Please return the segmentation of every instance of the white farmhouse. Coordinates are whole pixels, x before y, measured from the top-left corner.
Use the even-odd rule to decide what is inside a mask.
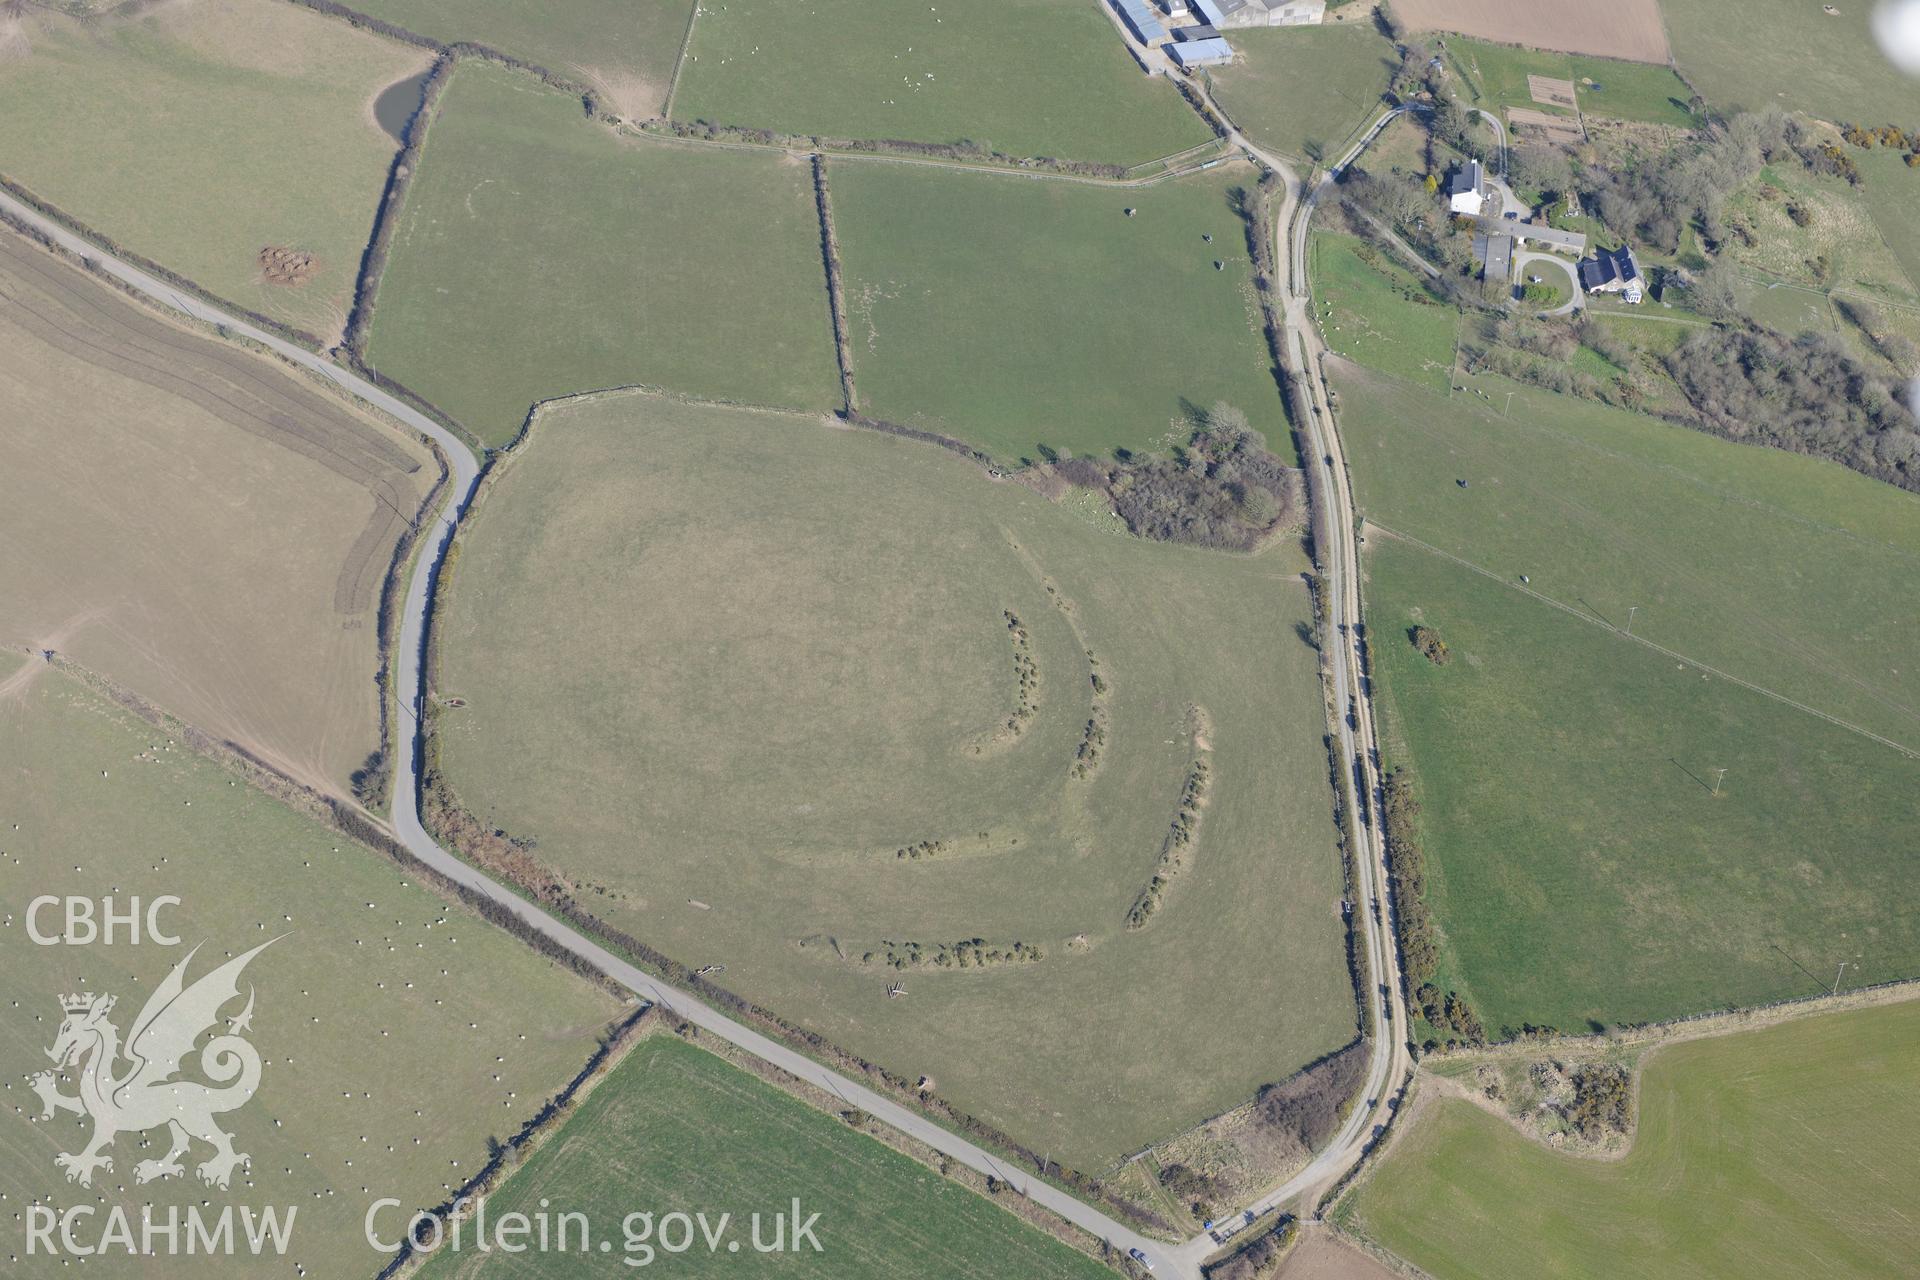
[[[1482,213],[1487,195],[1487,187],[1482,164],[1478,159],[1469,161],[1457,170],[1450,181],[1447,190],[1450,212],[1470,217],[1477,217]]]

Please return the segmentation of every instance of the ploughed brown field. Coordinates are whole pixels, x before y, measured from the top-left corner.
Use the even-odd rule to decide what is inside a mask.
[[[1394,13],[1410,30],[1455,32],[1498,42],[1554,50],[1658,63],[1670,61],[1670,48],[1657,0],[1615,0],[1601,5],[1589,0],[1394,0]]]
[[[1323,1227],[1310,1224],[1303,1232],[1278,1274],[1277,1280],[1398,1280],[1399,1274],[1342,1236]]]
[[[0,347],[13,355],[0,369],[0,646],[59,651],[217,737],[225,738],[311,785],[338,792],[379,742],[377,611],[398,543],[440,472],[428,450],[396,428],[366,417],[267,358],[175,325],[11,231],[0,231]],[[32,679],[31,666],[8,680],[9,689]]]

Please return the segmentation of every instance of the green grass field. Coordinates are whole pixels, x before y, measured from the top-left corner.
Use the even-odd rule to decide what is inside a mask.
[[[825,410],[838,404],[838,381],[810,170],[795,158],[618,138],[584,118],[578,100],[490,64],[468,63],[457,71],[441,97],[377,295],[368,361],[439,405],[490,445],[512,440],[535,400],[618,385],[644,384],[710,397]]]
[[[1309,247],[1309,269],[1313,290],[1313,314],[1328,348],[1360,364],[1444,393],[1452,384],[1459,318],[1456,308],[1432,300],[1412,268],[1358,237],[1332,232],[1313,232]]]
[[[1353,1036],[1314,653],[1297,635],[1309,613],[1292,544],[1250,558],[1135,540],[928,445],[807,419],[620,395],[545,414],[472,517],[441,619],[441,693],[465,701],[439,717],[439,755],[455,789],[483,820],[538,841],[537,855],[595,892],[586,900],[609,924],[690,965],[723,964],[725,986],[904,1076],[933,1073],[944,1096],[1071,1166],[1094,1168],[1237,1103]],[[1157,867],[1195,762],[1208,764],[1196,850],[1140,930],[1127,917]],[[889,967],[887,951],[971,939],[1041,948],[1038,962]],[[1090,719],[1101,725],[1090,776],[1075,776]]]
[[[1428,137],[1425,127],[1411,114],[1403,114],[1390,121],[1365,151],[1366,168],[1374,172],[1399,173],[1423,179],[1428,171],[1427,159]],[[1436,140],[1433,145],[1442,155],[1452,150]]]
[[[1634,633],[1912,747],[1920,746],[1920,641],[1906,623],[1920,610],[1920,586],[1912,569],[1920,553],[1920,499],[1834,464],[1730,442],[1621,411],[1489,377],[1472,380],[1487,398],[1471,393],[1444,399],[1398,383],[1339,376],[1359,507],[1365,515],[1508,578],[1529,573],[1534,590],[1620,625],[1636,606]]]
[[[85,24],[35,8],[21,23],[0,75],[0,114],[8,121],[0,172],[128,248],[249,309],[325,338],[336,337],[345,322],[361,260],[397,144],[375,122],[370,104],[384,86],[425,70],[426,54],[278,0],[206,0],[133,18],[104,17]],[[313,277],[297,287],[267,282],[258,257],[269,246],[303,250],[316,258]]]
[[[685,1041],[659,1033],[639,1043],[550,1141],[488,1201],[489,1214],[577,1211],[613,1240],[613,1257],[639,1264],[645,1256],[637,1245],[629,1252],[621,1221],[631,1212],[704,1214],[710,1226],[729,1213],[731,1225],[712,1252],[697,1234],[692,1250],[677,1254],[659,1250],[659,1239],[679,1240],[674,1227],[652,1237],[653,1261],[680,1276],[832,1277],[836,1280],[932,1280],[989,1275],[1035,1280],[1098,1280],[1112,1271],[1023,1223],[988,1200]],[[584,1266],[579,1253],[555,1251],[509,1260],[443,1251],[421,1274],[424,1280],[471,1276],[577,1277]],[[774,1239],[773,1215],[788,1211],[798,1196],[801,1220],[818,1213],[813,1232],[821,1249],[765,1254],[753,1250],[753,1215],[760,1214],[762,1243]],[[592,1273],[611,1275],[623,1269],[601,1260]]]
[[[864,4],[857,0],[816,0],[805,6],[770,0],[731,0],[701,6],[671,108],[676,119],[846,139],[891,139],[933,143],[969,142],[1013,156],[1043,156],[1097,163],[1135,165],[1209,141],[1212,133],[1169,84],[1143,74],[1124,48],[1124,37],[1093,5],[1050,0],[980,0],[950,7]]]
[[[1742,315],[1760,324],[1790,336],[1810,332],[1832,335],[1841,327],[1826,292],[1816,288],[1755,274],[1740,278],[1736,287],[1736,299]]]
[[[1445,38],[1452,61],[1468,79],[1469,99],[1482,108],[1524,107],[1567,116],[1573,112],[1532,98],[1527,78],[1530,74],[1574,81],[1580,111],[1596,117],[1689,127],[1697,123],[1688,106],[1692,93],[1669,66],[1506,46],[1456,35]]]
[[[53,668],[0,655],[0,738],[9,765],[0,775],[0,987],[9,1020],[0,1060],[8,1087],[0,1113],[0,1190],[9,1206],[118,1203],[137,1216],[141,1203],[297,1206],[287,1270],[300,1261],[312,1277],[367,1277],[385,1260],[365,1245],[360,1221],[372,1199],[393,1195],[409,1205],[435,1204],[483,1163],[487,1136],[511,1134],[588,1060],[600,1030],[618,1011],[610,997],[534,955],[524,944],[413,884],[395,865],[271,800]],[[80,1150],[90,1130],[70,1113],[45,1121],[25,1079],[44,1069],[62,1019],[58,996],[82,989],[118,997],[112,1020],[125,1034],[156,984],[197,945],[189,982],[243,951],[278,937],[244,972],[256,998],[251,1040],[266,1063],[255,1099],[222,1121],[253,1164],[228,1193],[211,1192],[194,1176],[136,1186],[135,1162],[163,1153],[164,1131],[143,1154],[139,1135],[125,1132],[90,1190],[65,1183],[54,1156]],[[159,919],[182,943],[129,945],[123,931],[111,947],[36,945],[28,938],[28,903],[43,895],[114,899],[180,897]],[[181,1255],[140,1262],[140,1275],[256,1277],[267,1264],[246,1256],[213,1259]],[[16,1218],[4,1250],[24,1254],[26,1242]],[[132,1274],[111,1257],[88,1260],[107,1274]],[[21,1274],[49,1274],[54,1264],[33,1258]],[[60,932],[58,909],[39,918],[43,931]],[[212,1151],[196,1143],[193,1162]]]
[[[1836,4],[1837,13],[1826,14],[1821,4],[1794,0],[1753,0],[1741,8],[1739,21],[1730,21],[1721,0],[1663,0],[1662,6],[1677,65],[1713,108],[1723,111],[1761,109],[1774,105],[1831,120],[1878,125],[1908,118],[1914,99],[1914,88],[1883,56],[1868,26],[1872,4]]]
[[[1920,973],[1920,899],[1907,872],[1906,834],[1920,817],[1915,764],[1883,747],[1543,604],[1518,590],[1377,531],[1369,533],[1369,600],[1386,724],[1386,764],[1410,769],[1422,807],[1421,834],[1430,865],[1428,897],[1448,941],[1445,986],[1462,991],[1492,1032],[1532,1022],[1582,1032],[1589,1024],[1645,1021],[1817,992],[1845,961],[1850,985]],[[1415,624],[1435,629],[1454,653],[1445,667],[1431,665],[1406,639]]]
[[[1907,166],[1901,154],[1883,149],[1868,152],[1850,151],[1865,178],[1859,192],[1883,240],[1910,280],[1920,284],[1920,168]]]
[[[1337,161],[1340,147],[1378,108],[1399,60],[1391,45],[1371,23],[1336,26],[1246,30],[1233,33],[1234,62],[1206,72],[1218,105],[1241,130],[1262,146],[1301,159]]]
[[[661,113],[692,15],[693,0],[610,0],[562,6],[530,5],[517,0],[356,0],[354,8],[443,43],[470,42],[485,45],[596,88],[617,113],[636,119]]]
[[[1691,128],[1696,122],[1687,104],[1694,94],[1671,68],[1649,63],[1519,48],[1458,35],[1445,37],[1448,56],[1465,81],[1469,103],[1493,112],[1503,107],[1526,107],[1554,115],[1573,115],[1570,108],[1535,101],[1525,77],[1540,75],[1574,83],[1574,94],[1583,113],[1603,118]]]
[[[1271,374],[1254,295],[1242,220],[1228,194],[1256,177],[1245,164],[1133,190],[855,161],[831,164],[833,207],[845,271],[853,365],[865,412],[961,438],[1003,459],[1031,457],[1040,445],[1084,455],[1185,440],[1183,402],[1205,406],[1224,399],[1243,409],[1278,451],[1290,452],[1281,399]]]
[[[1388,1152],[1375,1173],[1342,1203],[1335,1215],[1440,1280],[1519,1275],[1596,1280],[1623,1275],[1721,1277],[1731,1280],[1793,1280],[1805,1276],[1877,1278],[1914,1275],[1909,1192],[1920,1172],[1913,1141],[1920,1128],[1920,1001],[1804,1018],[1773,1027],[1663,1047],[1649,1058],[1640,1092],[1637,1136],[1623,1160],[1597,1160],[1552,1152],[1473,1103],[1451,1097],[1436,1098]]]
[[[1827,463],[1724,442],[1681,428],[1481,377],[1469,381],[1489,394],[1442,397],[1344,366],[1335,369],[1360,510],[1369,520],[1369,599],[1389,730],[1389,763],[1409,766],[1418,783],[1435,910],[1450,945],[1449,981],[1469,995],[1488,1027],[1644,1020],[1807,993],[1815,984],[1794,962],[1828,975],[1844,959],[1869,981],[1920,970],[1920,936],[1899,869],[1905,831],[1916,815],[1914,762],[1876,740],[1705,671],[1708,665],[1910,745],[1918,736],[1906,687],[1915,657],[1906,627],[1920,507],[1910,496]],[[1415,623],[1436,628],[1456,655],[1446,667],[1432,666],[1403,637]],[[1633,608],[1633,633],[1685,656],[1682,662],[1619,636]],[[1446,556],[1391,538],[1389,528],[1422,540]],[[1719,768],[1728,769],[1723,796],[1710,795]]]

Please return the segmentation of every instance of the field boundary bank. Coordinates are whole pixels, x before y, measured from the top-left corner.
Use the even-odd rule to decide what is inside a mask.
[[[688,59],[700,9],[699,0],[695,0],[689,11],[688,18],[669,80],[659,111],[661,119],[671,119],[674,101],[679,89],[683,69]]]
[[[1403,1101],[1395,1123],[1369,1153],[1371,1158],[1356,1165],[1322,1201],[1316,1217],[1331,1223],[1351,1240],[1384,1264],[1419,1280],[1435,1280],[1428,1273],[1391,1251],[1363,1231],[1353,1220],[1353,1213],[1343,1213],[1344,1203],[1370,1182],[1376,1171],[1392,1158],[1397,1147],[1418,1129],[1441,1092],[1434,1086],[1439,1078],[1423,1071],[1416,1065],[1405,1086]]]
[[[1788,997],[1747,1006],[1689,1014],[1653,1022],[1622,1026],[1612,1031],[1580,1035],[1558,1034],[1540,1037],[1517,1036],[1511,1039],[1421,1055],[1424,1061],[1463,1061],[1486,1057],[1521,1058],[1563,1050],[1584,1050],[1607,1045],[1643,1046],[1645,1052],[1675,1044],[1731,1036],[1809,1018],[1920,999],[1920,976],[1885,980],[1845,991]]]
[[[397,537],[379,593],[375,617],[377,666],[374,681],[379,706],[377,746],[351,780],[357,800],[386,798],[394,754],[399,745],[389,700],[397,639],[396,619],[404,591],[403,577],[424,527],[453,478],[450,461],[435,441],[362,399],[342,396],[340,386],[243,335],[226,331],[181,312],[155,307],[152,299],[111,274],[94,269],[90,260],[73,252],[0,208],[0,224],[44,250],[56,260],[83,273],[85,277],[165,325],[211,342],[222,342],[266,363],[279,374],[382,430],[395,432],[422,444],[440,472]]]
[[[1384,535],[1450,561],[1601,629],[1609,631],[1683,663],[1885,746],[1911,759],[1920,759],[1920,751],[1741,677],[1729,673],[1650,640],[1623,630],[1594,615],[1515,582],[1500,574],[1416,538],[1369,519],[1369,527]]]
[[[1259,1102],[1261,1095],[1270,1089],[1278,1089],[1298,1082],[1336,1058],[1366,1044],[1369,1036],[1363,1031],[1357,1029],[1353,1038],[1337,1048],[1323,1053],[1283,1079],[1264,1086],[1241,1102],[1179,1132],[1117,1159],[1097,1176],[1104,1178],[1115,1176],[1128,1165],[1146,1158],[1158,1161],[1173,1145],[1194,1135],[1214,1124],[1248,1112]],[[1358,1090],[1341,1104],[1341,1118],[1358,1094]],[[1300,1163],[1303,1168],[1312,1155],[1311,1151],[1301,1154]],[[1277,1182],[1290,1175],[1280,1175],[1272,1179]]]
[[[821,244],[838,368],[842,390],[844,415],[849,419],[859,411],[845,303],[843,273],[838,237],[833,217],[829,184],[824,155],[816,152],[810,159],[821,235]]]
[[[1489,405],[1473,407],[1489,422],[1496,419],[1527,434],[1549,437],[1570,448],[1612,460],[1632,469],[1659,473],[1726,504],[1761,513],[1778,525],[1793,525],[1871,549],[1875,553],[1911,562],[1917,557],[1904,548],[1716,484],[1712,478],[1671,463],[1646,461],[1634,454],[1606,447],[1532,417],[1493,413]],[[1920,710],[1883,692],[1858,674],[1844,669],[1832,643],[1784,631],[1769,618],[1749,611],[1743,624],[1767,639],[1773,648],[1825,673],[1834,685],[1850,687],[1899,720],[1920,720]],[[1685,586],[1696,586],[1714,579],[1669,558],[1670,550],[1653,539],[1636,548],[1634,535],[1625,525],[1571,497],[1534,485],[1528,489],[1579,524],[1596,542],[1651,564]],[[1390,388],[1396,397],[1410,400],[1430,393],[1390,374],[1369,370],[1364,380]],[[1446,433],[1438,428],[1420,426],[1418,414],[1408,416],[1405,430],[1437,444]],[[1859,471],[1829,459],[1831,463],[1860,476]],[[1507,379],[1530,385],[1523,379]]]
[[[485,908],[493,904],[448,880],[391,841],[371,842],[355,830],[340,802],[294,780],[236,744],[208,734],[107,677],[55,651],[39,653],[24,649],[28,663],[43,661],[66,678],[142,722],[179,740],[194,754],[233,775],[266,798],[308,818],[406,871],[439,899],[466,908],[486,923],[498,925],[525,943],[532,940]],[[618,1047],[637,1038],[631,1034],[655,1008],[568,951],[531,944],[533,951],[596,987],[632,1011],[609,1021],[595,1052],[565,1086],[551,1095],[538,1113],[524,1122],[517,1136],[490,1154],[488,1163],[469,1185],[478,1182],[500,1167],[509,1150],[518,1150],[523,1138],[552,1130],[557,1120],[571,1113],[568,1106],[584,1084],[603,1076],[607,1058]],[[397,1263],[381,1271],[382,1278],[394,1274]]]
[[[421,88],[421,103],[409,121],[401,145],[392,159],[376,213],[372,234],[363,252],[342,344],[352,358],[363,363],[379,283],[382,278],[405,199],[415,175],[431,120],[457,59],[442,51],[436,58]]]
[[[1168,1243],[1180,1243],[1179,1228],[1108,1192],[1090,1175],[1044,1158],[1003,1132],[962,1111],[935,1093],[921,1093],[910,1079],[844,1050],[819,1034],[790,1023],[776,1013],[711,983],[697,972],[610,925],[563,895],[534,887],[498,859],[475,854],[469,840],[449,833],[437,818],[463,818],[463,827],[482,828],[444,781],[433,777],[438,768],[434,750],[437,727],[431,714],[423,722],[428,768],[422,772],[423,818],[432,823],[429,833],[469,864],[537,906],[552,913],[636,965],[722,1009],[828,1068],[854,1075],[893,1100],[1019,1164],[1062,1189],[1115,1213],[1134,1227]]]
[[[680,962],[606,922],[574,900],[563,878],[550,872],[507,837],[471,815],[441,771],[438,749],[439,690],[441,683],[440,615],[454,591],[463,541],[498,480],[525,445],[544,410],[587,397],[649,394],[645,390],[625,388],[548,400],[535,407],[513,444],[485,468],[435,574],[423,650],[423,682],[428,696],[421,713],[420,810],[428,834],[466,862],[650,973],[703,999],[826,1066],[852,1074],[909,1109],[1013,1159],[1063,1189],[1118,1213],[1122,1219],[1169,1242],[1179,1242],[1181,1228],[1113,1195],[1091,1174],[1062,1166],[934,1093],[922,1093],[912,1080],[857,1055],[712,981]],[[833,416],[758,407],[760,412],[832,422]],[[550,880],[544,886],[531,878],[537,875]],[[920,438],[903,427],[896,433]]]
[[[1042,157],[1014,157],[992,152],[973,152],[950,144],[922,143],[903,140],[850,139],[788,133],[738,126],[711,126],[671,120],[615,121],[615,131],[623,136],[656,142],[770,151],[803,156],[822,154],[831,159],[915,164],[950,170],[1084,183],[1117,188],[1146,187],[1197,172],[1213,161],[1205,161],[1139,177],[1125,176],[1132,170]],[[1231,156],[1225,153],[1215,159],[1225,161]],[[1145,167],[1162,162],[1156,160],[1145,162]]]
[[[683,965],[573,903],[565,878],[545,867],[505,833],[494,833],[465,807],[443,778],[439,796],[428,796],[429,781],[440,776],[437,747],[424,746],[422,775],[423,813],[444,801],[446,814],[481,843],[496,846],[491,857],[438,821],[430,824],[430,832],[475,867],[502,880],[519,895],[567,920],[637,964],[734,1012],[818,1060],[890,1087],[896,1099],[916,1104],[935,1118],[946,1117],[965,1135],[988,1141],[996,1150],[1013,1152],[1036,1168],[1041,1159],[1014,1138],[991,1128],[937,1096],[923,1095],[903,1078],[702,978]],[[462,535],[491,494],[493,484],[519,460],[539,419],[553,410],[611,398],[630,397],[738,410],[820,426],[853,426],[945,449],[978,466],[991,480],[1019,479],[981,452],[950,437],[873,418],[712,399],[645,385],[631,385],[556,396],[535,404],[512,443],[493,453],[460,523]],[[1173,1141],[1253,1105],[1263,1090],[1291,1085],[1323,1067],[1326,1061],[1367,1039],[1363,999],[1368,965],[1354,916],[1346,920],[1345,946],[1355,1002],[1355,1039],[1265,1085],[1241,1101],[1129,1156],[1119,1157],[1101,1173],[1090,1175],[1097,1185],[1065,1187],[1118,1210],[1136,1225],[1154,1229],[1142,1216],[1159,1217],[1136,1202],[1119,1199],[1100,1185],[1144,1152],[1158,1151]],[[1354,868],[1342,842],[1349,841],[1342,812],[1353,804],[1336,788],[1330,802],[1342,875],[1348,896],[1353,898]],[[433,590],[436,613],[449,597],[462,546],[457,540],[448,549]],[[429,689],[437,692],[440,661],[438,634],[430,624],[425,653]],[[431,700],[421,719],[426,739],[435,737],[440,708]],[[1048,1160],[1046,1173],[1056,1183],[1077,1172]],[[1361,1096],[1358,1089],[1338,1104],[1343,1118]],[[1338,776],[1328,732],[1328,773]],[[1184,1223],[1171,1227],[1178,1233],[1191,1229]]]
[[[562,1089],[551,1095],[538,1113],[528,1119],[506,1140],[490,1139],[484,1165],[435,1207],[419,1210],[443,1224],[467,1218],[460,1211],[462,1200],[482,1199],[506,1183],[522,1163],[562,1130],[582,1102],[644,1041],[657,1033],[659,1020],[656,1005],[642,1001],[639,1008],[602,1032],[595,1051]],[[416,1274],[439,1250],[416,1256],[418,1220],[416,1216],[394,1259],[378,1272],[375,1280],[394,1280],[398,1277]]]

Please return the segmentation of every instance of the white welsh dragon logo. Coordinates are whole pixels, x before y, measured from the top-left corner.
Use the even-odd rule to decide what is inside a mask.
[[[245,1106],[260,1085],[262,1062],[257,1050],[240,1035],[249,1030],[255,1000],[250,986],[243,1011],[227,1020],[227,1032],[210,1039],[198,1052],[201,1073],[220,1087],[180,1078],[183,1063],[203,1033],[214,1028],[222,1008],[239,996],[238,979],[246,966],[270,941],[232,960],[187,987],[183,976],[198,947],[172,969],[143,1007],[123,1045],[117,1028],[107,1019],[116,1002],[114,996],[86,993],[61,997],[64,1020],[48,1055],[62,1072],[83,1063],[76,1096],[61,1094],[55,1071],[42,1072],[31,1080],[49,1118],[61,1111],[90,1115],[95,1128],[84,1150],[55,1157],[68,1180],[90,1187],[95,1170],[113,1171],[109,1151],[117,1135],[167,1127],[172,1145],[164,1158],[141,1160],[134,1171],[138,1184],[183,1174],[181,1159],[195,1139],[211,1145],[215,1153],[195,1170],[203,1182],[226,1190],[235,1169],[249,1165],[250,1157],[234,1150],[232,1137],[215,1124],[215,1117]]]

